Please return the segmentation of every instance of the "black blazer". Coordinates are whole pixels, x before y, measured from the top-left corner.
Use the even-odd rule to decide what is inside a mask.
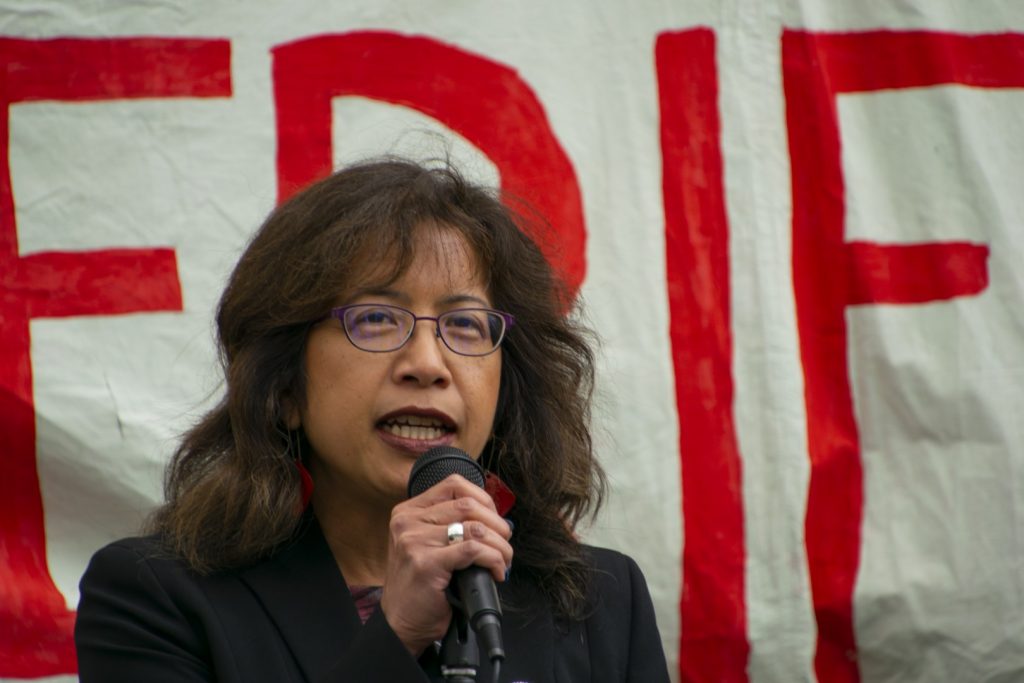
[[[437,656],[431,647],[418,661],[410,655],[378,611],[362,626],[346,585],[318,525],[313,520],[295,542],[264,562],[237,572],[198,577],[179,561],[161,554],[155,538],[133,538],[114,543],[96,552],[81,582],[81,597],[75,631],[81,683],[190,683],[194,682],[247,683],[333,682],[426,683],[437,679]],[[556,623],[534,585],[514,575],[498,589],[506,606],[503,627],[506,658],[501,671],[502,682],[667,682],[669,678],[648,590],[638,567],[630,558],[613,551],[588,547],[594,572],[595,608],[583,622]],[[490,665],[483,656],[477,681],[491,681]]]

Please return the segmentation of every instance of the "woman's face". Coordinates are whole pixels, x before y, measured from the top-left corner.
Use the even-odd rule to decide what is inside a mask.
[[[318,496],[322,495],[359,504],[389,508],[406,497],[407,480],[413,463],[422,452],[439,445],[454,445],[477,459],[491,434],[499,391],[502,358],[500,348],[488,356],[472,357],[454,354],[437,336],[434,321],[418,321],[409,342],[396,351],[375,353],[359,350],[348,340],[340,322],[332,317],[317,325],[309,335],[305,356],[307,383],[305,407],[290,421],[300,421],[314,452],[309,460]],[[340,304],[381,303],[402,306],[420,316],[434,316],[456,308],[493,306],[477,272],[474,253],[454,230],[424,226],[418,230],[419,245],[413,263],[401,277],[380,288],[371,271]]]

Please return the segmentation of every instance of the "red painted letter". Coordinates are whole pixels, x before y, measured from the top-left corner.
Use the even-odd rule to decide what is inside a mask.
[[[877,32],[832,34],[786,31],[782,43],[786,113],[792,169],[793,232],[793,274],[806,403],[811,474],[805,529],[812,592],[818,629],[815,669],[821,683],[854,683],[860,679],[852,617],[852,600],[859,559],[863,497],[861,454],[847,365],[845,306],[884,303],[910,304],[976,294],[987,286],[987,246],[960,242],[905,245],[884,245],[844,240],[845,190],[842,173],[836,99],[839,94],[953,83],[976,87],[1024,87],[1024,36],[1011,34],[972,36],[925,32]]]
[[[667,269],[670,323],[680,435],[684,527],[683,580],[679,668],[682,681],[746,682],[748,655],[744,579],[745,552],[740,457],[733,414],[732,337],[730,313],[729,238],[724,198],[714,34],[708,28],[660,35],[655,46],[660,98]]]
[[[514,70],[487,59],[425,37],[413,37],[383,32],[358,32],[315,37],[275,47],[273,69],[277,111],[279,199],[284,199],[300,187],[331,172],[331,98],[356,95],[410,107],[436,119],[463,136],[496,163],[504,191],[529,202],[555,231],[551,234],[533,236],[568,288],[570,297],[576,294],[585,273],[585,228],[579,187],[571,163],[554,135],[539,100]]]
[[[47,568],[43,510],[37,473],[29,318],[181,310],[182,302],[173,249],[113,249],[83,253],[47,252],[19,256],[14,204],[8,159],[9,107],[13,103],[43,100],[79,101],[145,97],[201,97],[230,95],[230,53],[227,41],[168,39],[82,39],[30,40],[0,39],[0,234],[0,429],[3,461],[0,482],[0,676],[32,678],[77,671],[72,640],[73,616],[53,582]]]

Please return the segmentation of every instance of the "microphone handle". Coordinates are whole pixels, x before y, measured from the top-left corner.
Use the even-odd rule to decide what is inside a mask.
[[[459,606],[470,622],[488,659],[504,658],[505,654],[502,643],[501,626],[502,611],[494,580],[488,571],[478,566],[473,566],[455,572],[455,580],[458,590]]]

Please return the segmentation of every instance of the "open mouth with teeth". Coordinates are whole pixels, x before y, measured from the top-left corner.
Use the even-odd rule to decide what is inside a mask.
[[[400,415],[390,417],[378,423],[378,428],[386,433],[400,438],[421,441],[430,441],[440,439],[455,431],[453,426],[438,418],[413,415]]]

